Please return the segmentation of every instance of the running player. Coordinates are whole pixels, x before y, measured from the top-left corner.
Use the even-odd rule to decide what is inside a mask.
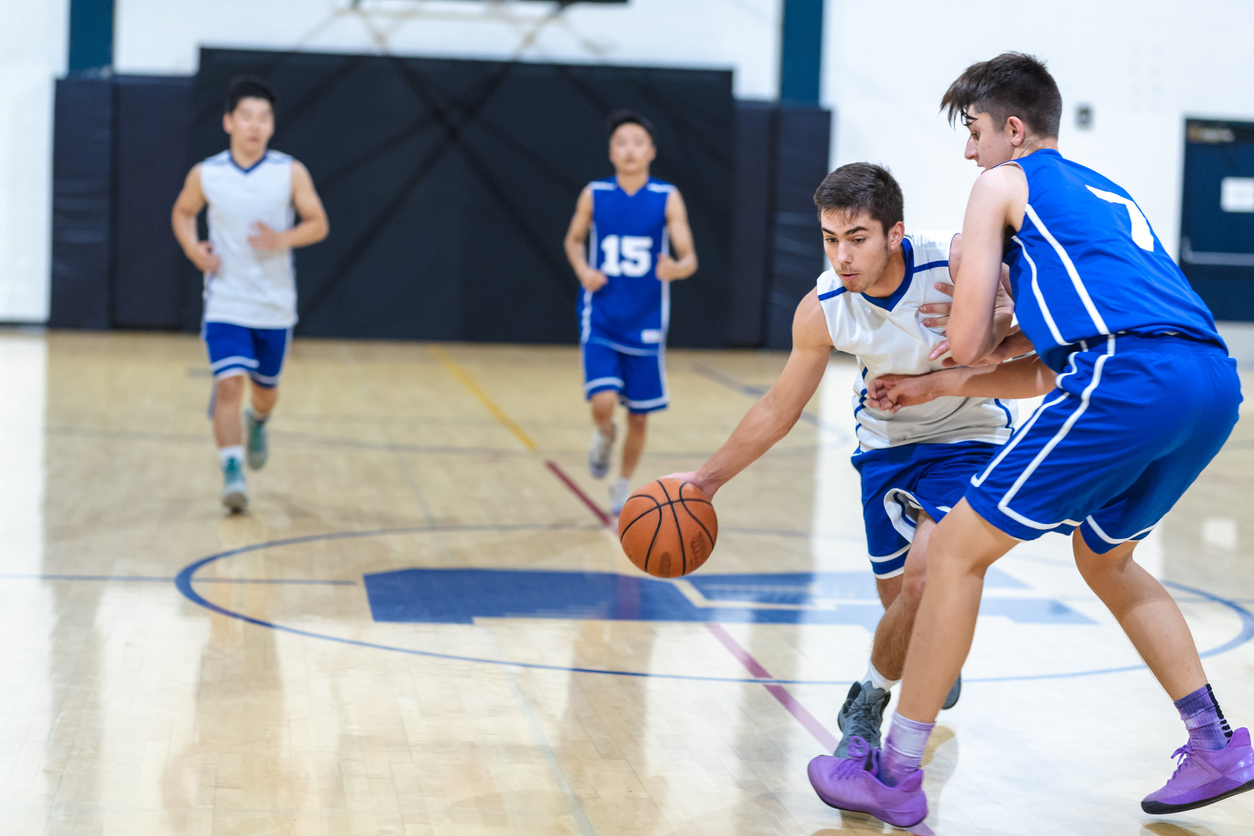
[[[1143,799],[1142,810],[1154,814],[1186,811],[1254,788],[1254,757],[1248,729],[1231,730],[1212,692],[1187,624],[1169,592],[1133,560],[1134,550],[1219,451],[1237,420],[1241,394],[1236,368],[1216,330],[1212,315],[1163,248],[1138,206],[1118,184],[1061,156],[1056,147],[1063,100],[1043,63],[1023,54],[1009,53],[969,67],[947,90],[941,105],[971,131],[965,155],[985,170],[972,189],[964,224],[964,254],[948,330],[954,360],[969,365],[981,362],[1000,345],[994,326],[995,296],[1002,259],[1009,263],[1019,322],[1045,365],[1056,375],[1056,388],[971,485],[964,498],[932,533],[928,581],[906,660],[902,696],[882,753],[858,743],[859,759],[816,758],[809,767],[810,780],[823,801],[837,808],[867,812],[894,825],[911,827],[928,813],[919,763],[946,691],[970,651],[986,568],[1021,541],[1036,539],[1048,530],[1071,533],[1076,564],[1088,585],[1108,607],[1177,708],[1189,735],[1178,768],[1164,786]]]
[[[291,249],[322,241],[328,234],[328,221],[307,169],[291,157],[267,148],[274,131],[274,91],[258,79],[236,78],[228,88],[223,122],[231,147],[192,168],[171,213],[174,232],[187,257],[205,274],[203,334],[215,383],[210,411],[224,480],[221,502],[234,513],[247,510],[248,496],[243,471],[244,452],[241,413],[246,377],[251,380],[251,404],[243,416],[247,427],[247,462],[254,470],[263,467],[269,454],[265,427],[276,402],[280,374],[296,319],[296,293]],[[199,241],[196,218],[207,203],[209,241]],[[301,219],[294,226],[293,207]]]
[[[962,495],[971,476],[985,467],[1011,434],[1015,407],[994,397],[945,397],[917,406],[880,410],[868,402],[868,390],[881,375],[919,374],[941,368],[948,348],[943,335],[952,281],[962,257],[962,237],[952,232],[905,233],[902,190],[890,173],[880,166],[857,163],[840,167],[823,181],[814,198],[819,210],[825,250],[832,267],[796,308],[791,357],[773,388],[753,406],[723,447],[696,473],[675,474],[711,495],[788,433],[819,386],[833,348],[857,356],[853,404],[858,446],[852,460],[860,475],[868,551],[885,613],[877,628],[866,676],[853,685],[838,717],[843,736],[834,754],[841,758],[855,736],[879,744],[882,714],[901,672],[915,614],[922,593],[931,531]],[[1011,330],[1012,314],[1006,294],[997,327],[1002,336]],[[961,682],[955,674],[945,708],[957,702]]]
[[[669,282],[691,277],[698,265],[684,201],[675,186],[650,177],[650,165],[656,156],[655,131],[647,119],[635,113],[620,110],[609,117],[610,157],[616,176],[592,182],[581,192],[565,241],[566,254],[583,288],[578,307],[585,398],[591,401],[594,432],[588,459],[591,475],[597,479],[607,476],[616,430],[613,417],[616,400],[627,408],[627,427],[619,477],[610,487],[611,513],[617,516],[629,494],[629,483],[645,445],[648,413],[667,408],[669,401],[665,367],[665,343],[669,317]]]

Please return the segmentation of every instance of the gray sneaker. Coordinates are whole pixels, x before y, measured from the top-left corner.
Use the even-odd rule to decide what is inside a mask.
[[[960,674],[951,688],[941,709],[947,710],[953,708],[959,700],[962,688],[962,681]]]
[[[595,478],[600,479],[605,477],[609,471],[611,454],[616,433],[609,436],[604,436],[598,427],[594,432],[588,454],[588,465],[590,474]]]
[[[245,409],[246,445],[246,457],[248,466],[254,470],[258,470],[265,466],[268,456],[268,442],[265,424],[255,421],[251,407]]]
[[[242,464],[239,460],[231,458],[223,469],[224,483],[221,498],[222,504],[233,513],[242,513],[246,511],[248,506],[248,499],[246,483],[244,478]]]
[[[881,748],[881,729],[884,712],[892,694],[888,691],[876,688],[869,681],[854,683],[851,687],[844,705],[836,720],[843,736],[833,754],[839,758],[844,758],[850,741],[853,737],[859,737],[875,748]]]
[[[629,480],[619,478],[610,488],[610,511],[612,516],[616,517],[621,514],[624,505],[631,494],[629,484]]]

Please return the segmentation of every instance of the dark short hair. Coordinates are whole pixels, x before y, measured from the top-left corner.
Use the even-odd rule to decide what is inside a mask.
[[[245,98],[257,98],[267,100],[273,108],[277,101],[277,95],[271,86],[263,80],[255,77],[245,76],[240,76],[232,79],[228,86],[225,99],[225,112],[229,114],[234,112],[240,101]]]
[[[608,134],[612,137],[616,130],[624,124],[636,124],[645,130],[649,135],[651,140],[656,144],[656,132],[652,123],[646,118],[637,112],[623,109],[612,112],[606,119]]]
[[[826,177],[813,196],[820,213],[836,209],[851,215],[856,215],[864,211],[881,224],[885,234],[897,223],[904,221],[904,200],[901,187],[886,168],[868,163],[852,163],[840,167]]]
[[[949,87],[941,101],[941,109],[946,110],[951,126],[961,118],[965,126],[972,111],[989,113],[996,126],[1000,128],[1011,115],[1020,118],[1032,134],[1055,139],[1058,135],[1062,112],[1062,99],[1056,83],[1046,68],[1045,63],[1030,55],[1008,51],[988,61],[972,64]]]

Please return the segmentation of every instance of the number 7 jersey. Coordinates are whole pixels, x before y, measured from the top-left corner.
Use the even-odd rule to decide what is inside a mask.
[[[627,194],[612,177],[589,184],[593,201],[593,216],[588,242],[588,264],[606,275],[608,283],[595,293],[582,291],[578,307],[582,343],[600,343],[626,353],[641,355],[656,355],[664,346],[669,316],[669,283],[657,279],[656,266],[659,256],[668,253],[666,206],[674,186],[652,178],[634,194]]]
[[[1049,368],[1062,373],[1068,356],[1084,342],[1118,332],[1150,336],[1169,334],[1225,347],[1215,328],[1213,315],[1157,239],[1143,213],[1124,189],[1096,172],[1062,157],[1055,149],[1042,149],[1005,165],[1018,165],[1026,175],[1029,193],[1021,230],[1007,239],[1005,251],[1019,324]]]

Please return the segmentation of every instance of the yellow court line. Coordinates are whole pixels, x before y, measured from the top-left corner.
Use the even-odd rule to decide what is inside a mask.
[[[490,398],[465,369],[455,362],[441,346],[431,346],[431,350],[450,374],[457,378],[470,393],[506,428],[530,451],[537,451],[539,446]]]

